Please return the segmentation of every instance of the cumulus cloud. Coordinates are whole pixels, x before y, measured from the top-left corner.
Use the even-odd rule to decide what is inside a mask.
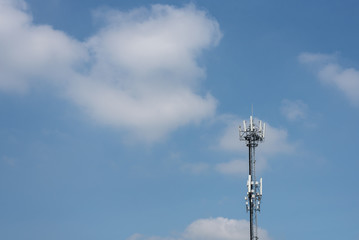
[[[87,54],[86,50],[81,43],[72,38],[60,31],[54,30],[51,26],[45,25],[33,25],[31,16],[27,12],[27,7],[26,3],[22,1],[6,0],[0,0],[0,90],[11,91],[25,91],[36,80],[43,80],[47,79],[53,81],[61,80],[66,81],[69,73],[71,73],[73,67],[80,62],[87,59]]]
[[[186,239],[197,240],[241,240],[248,239],[249,233],[249,222],[245,220],[238,220],[219,217],[218,218],[200,219],[196,221],[189,225],[185,231],[184,235]],[[258,231],[258,235],[260,239],[267,240],[269,239],[267,232],[259,227]]]
[[[203,162],[200,162],[196,163],[181,163],[181,168],[183,171],[191,173],[196,175],[202,173],[206,172],[210,169],[210,165],[207,163]]]
[[[312,64],[325,63],[332,62],[336,60],[336,54],[331,55],[329,54],[313,53],[303,52],[305,53],[301,53],[298,57],[298,60],[302,63],[314,63]]]
[[[272,126],[268,123],[266,123],[266,135],[265,139],[261,144],[259,148],[263,154],[269,155],[273,155],[282,153],[286,153],[293,152],[294,148],[293,144],[289,143],[288,138],[288,132],[284,129],[276,128]],[[239,135],[238,128],[240,124],[242,124],[243,120],[233,115],[230,119],[226,121],[226,126],[219,140],[219,144],[220,148],[224,150],[238,152],[247,153],[248,149],[246,148],[245,143],[239,140]],[[259,121],[258,119],[254,119],[254,121]]]
[[[238,128],[243,120],[235,116],[228,116],[225,120],[226,126],[221,136],[220,136],[218,144],[220,149],[230,152],[238,153],[243,158],[232,160],[228,162],[220,163],[215,166],[215,170],[223,174],[238,175],[248,175],[248,160],[246,160],[248,152],[248,149],[243,141],[239,141],[239,137]],[[257,149],[256,162],[256,169],[259,171],[263,171],[268,166],[266,161],[278,155],[291,153],[295,151],[295,144],[289,142],[287,130],[274,127],[267,123],[266,124],[266,136],[264,140]],[[258,119],[254,119],[254,121],[258,121]]]
[[[307,116],[308,106],[303,101],[299,100],[292,101],[287,99],[284,99],[282,102],[281,108],[281,112],[287,119],[291,121],[302,120],[306,118]]]
[[[104,25],[97,33],[83,42],[70,37],[66,33],[54,29],[47,25],[37,25],[33,23],[25,2],[17,0],[0,0],[0,91],[24,91],[39,84],[48,84],[62,91],[64,96],[87,114],[96,122],[129,132],[132,136],[151,141],[160,139],[178,127],[188,124],[195,124],[214,115],[217,102],[209,93],[201,93],[200,81],[205,77],[205,70],[197,61],[203,50],[216,46],[222,37],[218,23],[205,12],[197,9],[193,4],[181,8],[165,5],[154,5],[149,8],[141,8],[126,12],[114,11],[98,11],[96,15],[103,19]]]
[[[334,55],[319,54],[313,53],[301,53],[298,58],[301,63],[309,66],[313,68],[317,76],[322,83],[334,86],[338,89],[355,105],[359,105],[359,70],[354,68],[346,68],[340,65],[336,56]]]
[[[248,174],[248,160],[242,159],[236,159],[228,162],[220,163],[215,165],[215,170],[223,174],[228,175],[241,175],[243,176]]]
[[[176,240],[243,240],[248,239],[249,235],[249,222],[245,220],[238,220],[220,217],[216,218],[202,219],[197,220],[190,224],[180,236],[176,237],[147,237],[139,234],[135,234],[126,240],[152,240],[156,239],[161,240],[169,239]],[[270,240],[270,239],[266,230],[258,228],[258,233],[259,239],[264,240]]]

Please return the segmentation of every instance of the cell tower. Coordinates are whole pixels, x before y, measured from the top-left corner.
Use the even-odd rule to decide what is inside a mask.
[[[250,240],[258,240],[257,223],[257,212],[260,212],[260,206],[262,195],[262,179],[261,177],[259,183],[256,179],[256,175],[255,166],[256,162],[255,155],[255,149],[258,145],[258,143],[263,141],[265,136],[265,122],[262,127],[262,121],[259,121],[256,125],[253,121],[253,116],[250,116],[249,124],[246,123],[246,121],[243,121],[243,128],[239,125],[239,139],[242,141],[246,141],[246,145],[249,149],[249,174],[247,184],[247,188],[248,190],[246,198],[245,196],[246,204],[246,209],[250,214]]]

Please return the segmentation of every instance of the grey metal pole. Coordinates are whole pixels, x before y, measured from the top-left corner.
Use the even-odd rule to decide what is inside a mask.
[[[253,195],[250,191],[248,194],[249,203],[250,221],[250,240],[253,240],[253,206],[253,202],[252,195]],[[252,171],[252,163],[253,165],[252,157],[253,145],[251,139],[249,139],[249,142],[247,146],[249,147],[249,176],[250,174],[253,178]],[[251,183],[252,182],[248,183],[251,184]],[[251,181],[253,181],[252,179]]]
[[[253,116],[250,116],[250,121],[249,127],[246,123],[246,121],[243,121],[243,131],[241,127],[239,129],[239,136],[241,141],[247,141],[246,147],[247,146],[249,150],[249,175],[247,184],[248,190],[246,199],[248,202],[246,203],[247,209],[250,213],[250,240],[258,240],[257,221],[257,212],[260,211],[260,203],[262,196],[262,180],[261,178],[259,184],[256,180],[255,166],[256,162],[255,155],[255,149],[258,145],[258,143],[264,141],[265,129],[265,123],[262,129],[262,123],[260,120],[258,125],[253,122]]]

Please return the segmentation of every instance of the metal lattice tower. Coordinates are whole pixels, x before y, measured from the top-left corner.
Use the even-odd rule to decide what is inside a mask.
[[[245,196],[246,204],[246,209],[250,214],[250,240],[258,240],[257,223],[257,212],[260,212],[260,206],[262,195],[262,179],[261,177],[259,183],[256,179],[255,165],[256,163],[255,153],[255,149],[258,145],[258,143],[264,141],[265,131],[265,122],[262,127],[262,121],[259,121],[256,125],[253,121],[253,116],[250,116],[250,121],[248,125],[245,120],[243,123],[243,128],[239,125],[239,139],[242,141],[246,141],[246,145],[249,149],[249,174],[247,184],[247,188],[248,190],[246,198]]]

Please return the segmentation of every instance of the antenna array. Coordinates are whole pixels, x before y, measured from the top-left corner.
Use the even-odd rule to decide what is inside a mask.
[[[246,141],[246,145],[249,149],[249,174],[247,182],[247,196],[245,197],[246,203],[246,208],[247,212],[250,212],[250,240],[258,240],[257,223],[257,212],[260,212],[260,205],[262,197],[262,179],[261,177],[259,183],[256,179],[255,164],[256,164],[255,153],[255,149],[258,145],[258,143],[263,141],[265,136],[265,123],[262,124],[262,121],[258,121],[258,123],[253,123],[253,116],[250,116],[250,120],[248,125],[246,121],[243,121],[243,128],[239,125],[239,139],[242,141]]]

